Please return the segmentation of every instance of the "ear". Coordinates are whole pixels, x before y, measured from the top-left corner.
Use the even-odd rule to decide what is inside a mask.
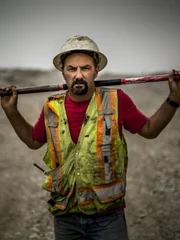
[[[95,78],[97,78],[99,71],[99,67],[96,67],[95,72]]]

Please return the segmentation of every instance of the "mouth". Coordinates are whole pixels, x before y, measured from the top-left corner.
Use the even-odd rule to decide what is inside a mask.
[[[72,87],[77,88],[84,88],[86,86],[83,84],[74,84],[74,86]]]

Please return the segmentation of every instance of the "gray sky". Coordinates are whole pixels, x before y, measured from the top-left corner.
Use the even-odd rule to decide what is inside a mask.
[[[105,70],[117,73],[125,73],[146,74],[159,71],[169,71],[173,68],[180,69],[180,0],[174,0],[93,0],[21,0],[5,0],[0,2],[0,67],[13,67],[49,69],[53,68],[52,60],[55,55],[60,52],[61,47],[67,38],[77,34],[86,35],[93,39],[98,45],[100,49],[108,58],[108,64]]]

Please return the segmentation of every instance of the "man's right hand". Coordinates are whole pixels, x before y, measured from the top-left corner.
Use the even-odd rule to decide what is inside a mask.
[[[17,108],[18,94],[15,86],[6,86],[2,88],[1,87],[0,91],[5,92],[11,92],[12,90],[12,94],[3,96],[3,93],[1,96],[1,105],[5,113],[16,133],[21,140],[22,141],[31,149],[38,149],[43,146],[43,143],[40,143],[34,140],[32,136],[32,129],[33,129],[32,125],[29,124],[20,113]]]
[[[7,116],[11,116],[14,112],[17,112],[17,107],[18,95],[16,89],[17,88],[13,85],[11,86],[6,86],[1,88],[0,90],[3,92],[8,92],[12,91],[12,94],[10,95],[4,95],[6,96],[1,95],[1,105],[3,109]]]

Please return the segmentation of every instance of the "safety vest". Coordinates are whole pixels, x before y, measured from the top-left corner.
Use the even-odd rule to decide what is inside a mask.
[[[42,187],[51,192],[50,207],[49,209],[52,214],[63,214],[69,212],[82,212],[86,214],[93,214],[99,212],[103,212],[121,205],[124,199],[126,186],[126,173],[128,160],[127,153],[127,146],[124,136],[120,137],[118,127],[118,109],[117,90],[102,88],[97,88],[94,93],[87,108],[77,143],[76,145],[72,140],[69,129],[68,121],[65,108],[65,97],[66,93],[50,97],[45,104],[44,110],[45,114],[45,123],[47,135],[47,149],[44,160],[50,171],[46,173],[46,180]]]

